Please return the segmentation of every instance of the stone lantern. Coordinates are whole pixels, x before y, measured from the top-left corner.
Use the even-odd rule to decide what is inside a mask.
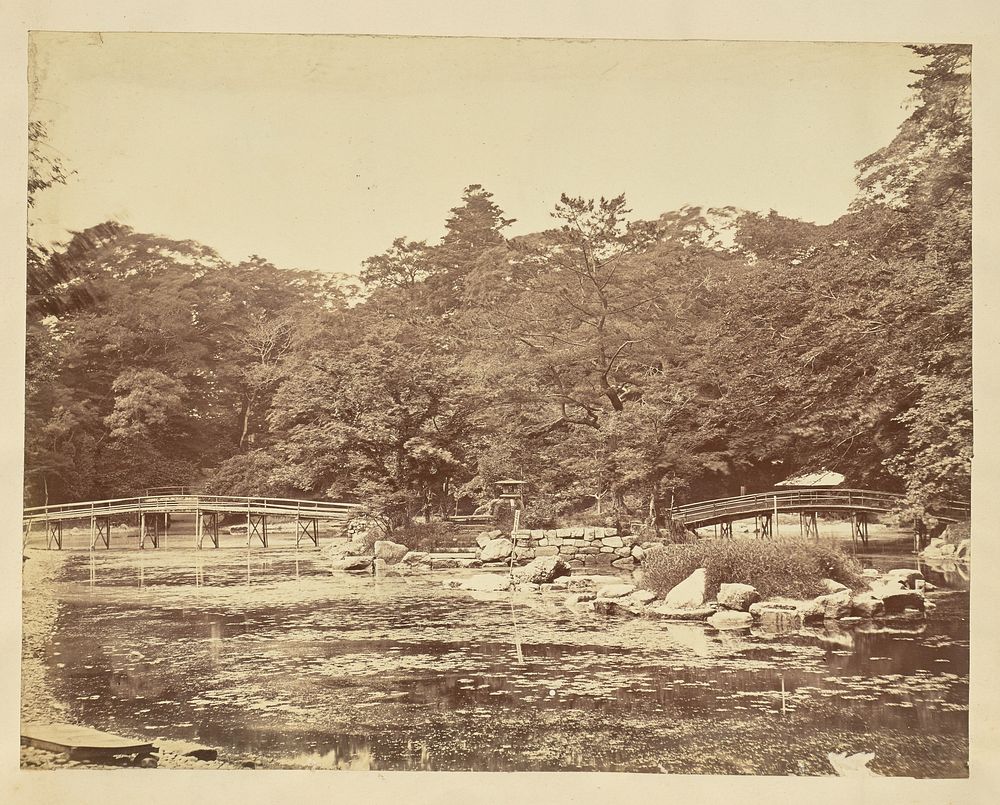
[[[524,490],[527,482],[523,480],[511,479],[504,479],[496,482],[496,486],[500,489],[498,497],[502,500],[511,500],[513,508],[523,508]]]

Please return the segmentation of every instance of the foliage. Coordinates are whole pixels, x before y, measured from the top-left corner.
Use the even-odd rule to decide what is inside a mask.
[[[123,478],[113,465],[125,450],[132,473],[124,477],[128,488],[181,483],[249,445],[266,424],[265,413],[277,383],[277,367],[291,343],[302,306],[320,312],[343,303],[329,279],[307,272],[286,272],[256,257],[237,265],[227,264],[205,246],[141,234],[111,221],[74,235],[70,243],[47,259],[56,275],[75,277],[89,289],[88,304],[47,305],[48,317],[29,314],[26,359],[26,498],[34,504],[117,494]]]
[[[642,562],[643,585],[662,597],[699,567],[707,570],[706,595],[714,598],[721,583],[739,583],[753,585],[763,597],[786,596],[798,598],[810,598],[822,592],[821,579],[830,578],[857,590],[861,585],[861,568],[857,561],[830,543],[784,539],[761,541],[755,540],[732,539],[728,540],[706,540],[696,544],[652,546],[646,552]]]
[[[55,502],[202,478],[217,492],[339,498],[363,502],[391,528],[493,497],[495,481],[512,475],[531,481],[525,524],[540,526],[598,516],[615,523],[644,519],[654,534],[673,503],[764,488],[798,471],[823,468],[844,472],[849,483],[905,492],[912,514],[969,494],[972,446],[970,56],[967,46],[921,45],[912,111],[888,146],[858,161],[858,199],[841,219],[823,227],[779,215],[687,207],[645,222],[633,218],[624,195],[592,199],[563,194],[553,208],[553,228],[508,239],[512,221],[483,186],[471,183],[445,217],[440,243],[401,237],[360,266],[367,297],[360,299],[334,277],[280,268],[257,256],[232,264],[203,244],[140,233],[113,221],[87,228],[53,251],[28,243],[25,499]],[[29,199],[70,175],[46,148],[44,127],[32,125]]]
[[[395,239],[392,246],[384,254],[370,257],[363,262],[360,278],[365,284],[386,287],[412,287],[419,281],[427,278],[433,268],[428,259],[426,241],[407,241],[403,236]]]
[[[420,333],[403,324],[385,324],[367,331],[359,344],[342,343],[298,356],[277,392],[269,417],[270,426],[285,435],[274,447],[284,462],[276,475],[294,489],[330,497],[364,500],[388,513],[394,524],[401,524],[421,510],[441,507],[451,485],[461,476],[480,401],[468,394],[460,372],[443,349],[422,339]]]
[[[444,521],[434,521],[427,523],[411,522],[401,527],[395,528],[392,533],[392,541],[405,545],[409,550],[433,552],[442,546],[451,544],[451,529],[450,524]]]

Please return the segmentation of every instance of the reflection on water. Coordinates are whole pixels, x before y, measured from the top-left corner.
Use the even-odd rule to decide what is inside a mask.
[[[398,578],[330,573],[314,553],[277,550],[173,551],[97,553],[68,557],[58,589],[62,607],[50,659],[54,689],[80,723],[137,735],[193,740],[289,766],[314,768],[539,770],[578,769],[752,773],[830,773],[823,759],[828,751],[876,751],[873,767],[887,774],[962,776],[967,732],[968,660],[967,594],[943,591],[930,621],[794,628],[787,621],[742,632],[716,632],[698,624],[604,617],[563,607],[562,594],[473,596],[441,587],[441,575],[427,574]]]

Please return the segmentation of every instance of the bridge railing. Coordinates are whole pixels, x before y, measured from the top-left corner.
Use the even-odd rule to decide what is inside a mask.
[[[25,523],[46,521],[83,519],[95,516],[110,516],[136,514],[141,512],[161,513],[206,511],[261,514],[331,518],[347,518],[363,508],[361,504],[327,501],[289,499],[270,497],[248,497],[180,494],[176,495],[151,495],[24,508],[23,519]]]
[[[894,493],[867,490],[839,489],[809,489],[776,491],[698,502],[673,508],[669,514],[674,521],[683,524],[707,523],[744,516],[748,517],[773,511],[848,510],[857,511],[888,512],[898,508],[904,496]],[[935,513],[945,519],[960,519],[968,516],[968,506],[959,502],[950,503]]]
[[[830,509],[841,509],[859,511],[891,511],[899,505],[903,496],[888,492],[874,492],[863,489],[797,489],[778,492],[764,492],[736,497],[702,501],[673,508],[669,514],[675,521],[686,524],[705,522],[743,515],[764,514],[775,509],[779,511],[802,511]]]

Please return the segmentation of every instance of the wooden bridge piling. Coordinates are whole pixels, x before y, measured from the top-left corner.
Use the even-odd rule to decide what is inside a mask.
[[[90,550],[95,549],[99,540],[103,542],[106,549],[110,549],[111,533],[111,520],[110,516],[104,516],[93,514],[91,516],[91,535]]]
[[[859,540],[864,548],[868,546],[868,523],[866,511],[860,510],[851,511],[852,541],[856,547]]]
[[[248,511],[247,516],[247,547],[249,548],[254,537],[259,539],[263,547],[268,547],[267,520],[267,514],[254,515]]]
[[[51,550],[53,542],[57,545],[57,549],[61,550],[63,546],[63,529],[61,520],[50,521],[47,518],[45,522],[46,534],[46,545],[47,549]]]
[[[317,548],[319,542],[318,533],[318,518],[310,518],[296,517],[296,536],[295,543],[297,549],[300,545],[303,537],[310,539]]]

